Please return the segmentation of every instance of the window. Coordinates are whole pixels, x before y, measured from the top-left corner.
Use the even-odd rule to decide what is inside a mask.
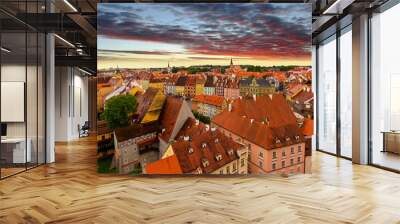
[[[263,162],[261,161],[259,161],[259,167],[263,168]]]
[[[203,167],[207,167],[209,165],[209,161],[207,159],[203,159],[202,163],[203,165]]]
[[[298,157],[297,162],[300,163],[301,161],[301,157]]]
[[[273,151],[273,159],[276,159],[277,157],[277,152],[275,151]]]
[[[286,150],[284,148],[282,151],[282,157],[285,157],[286,155]]]
[[[336,94],[337,73],[336,70],[336,36],[334,35],[319,45],[317,55],[318,53],[318,58],[317,65],[318,69],[317,98],[318,123],[317,123],[319,132],[317,141],[318,143],[318,149],[332,153],[336,153],[336,125]]]
[[[342,31],[340,38],[340,103],[340,155],[350,158],[352,157],[352,31],[350,25],[346,30]]]
[[[301,153],[302,151],[301,145],[299,145],[298,148],[298,153]]]
[[[290,159],[290,164],[291,166],[294,165],[294,159],[292,159],[294,158]]]
[[[260,151],[259,153],[259,157],[262,157],[263,159],[263,152]]]
[[[229,174],[230,174],[230,166],[227,166],[226,169],[226,173]]]
[[[294,147],[291,147],[291,154],[294,154]]]
[[[0,12],[1,21],[9,21],[12,25],[12,29],[7,29],[6,26],[0,28],[0,44],[2,48],[0,51],[0,67],[1,97],[0,101],[3,100],[0,104],[2,135],[13,138],[18,137],[14,143],[9,148],[4,144],[0,144],[0,179],[18,173],[45,163],[45,142],[46,138],[45,131],[46,126],[45,123],[45,92],[46,70],[45,66],[46,53],[45,49],[46,41],[46,36],[38,30],[32,29],[19,23],[17,18],[10,17],[7,13]],[[15,3],[16,9],[18,8],[18,17],[26,17],[24,10],[26,6],[30,13],[37,13],[41,12],[40,6],[44,3],[36,1],[27,3],[27,1],[7,1],[1,1],[0,8],[11,6]],[[80,89],[73,89],[77,100],[75,106],[72,116],[80,117]],[[57,75],[54,77],[59,81],[58,66],[55,72]],[[73,129],[70,134],[77,132],[77,129]],[[15,149],[12,153],[8,151],[14,148]]]
[[[283,169],[285,166],[286,165],[284,159],[281,163]]]
[[[400,141],[400,136],[390,132],[393,130],[400,130],[400,103],[398,98],[400,94],[400,72],[399,61],[397,60],[400,47],[398,42],[400,35],[394,27],[398,27],[398,22],[400,18],[400,3],[383,12],[372,17],[371,22],[372,38],[371,36],[372,45],[371,64],[372,68],[371,81],[370,79],[371,88],[370,109],[371,119],[372,149],[371,153],[372,163],[400,171],[400,155],[390,152],[397,152],[400,147],[398,143],[394,143]]]
[[[223,169],[221,169],[220,172],[220,174],[223,174]]]
[[[233,163],[233,171],[236,171],[236,163]]]
[[[241,160],[241,167],[245,166],[245,159],[243,157]]]
[[[276,164],[274,163],[272,163],[272,170],[275,170],[276,168]]]

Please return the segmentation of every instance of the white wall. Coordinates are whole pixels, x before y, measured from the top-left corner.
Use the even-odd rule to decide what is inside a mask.
[[[55,141],[67,141],[79,138],[78,125],[83,125],[85,121],[88,121],[88,78],[84,76],[80,71],[75,68],[67,67],[56,67],[56,80],[55,87],[56,85],[55,98]]]
[[[44,163],[44,158],[45,142],[44,138],[45,132],[44,128],[45,124],[44,115],[44,94],[45,90],[43,89],[44,85],[44,75],[40,66],[38,67],[29,65],[26,68],[25,64],[19,64],[16,63],[12,64],[4,64],[1,66],[2,82],[22,82],[26,83],[26,89],[27,93],[26,100],[26,108],[24,105],[22,111],[24,114],[26,109],[27,120],[23,122],[6,122],[7,126],[7,138],[25,138],[25,134],[29,140],[32,153],[32,161],[35,162],[37,158],[39,163]],[[1,110],[10,110],[10,108],[1,108]],[[6,95],[1,97],[7,97]]]

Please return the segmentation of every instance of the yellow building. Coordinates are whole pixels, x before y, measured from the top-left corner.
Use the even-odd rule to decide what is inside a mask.
[[[151,88],[155,88],[159,90],[164,91],[164,82],[161,80],[152,80],[149,82],[149,86],[147,87]]]
[[[196,95],[202,95],[204,91],[204,83],[196,83]]]
[[[176,86],[175,90],[176,94],[176,95],[181,96],[185,95],[184,94],[184,88],[185,90],[184,86]]]
[[[142,89],[138,87],[133,87],[135,88],[130,89],[129,94],[135,96],[139,93],[142,93],[144,91]]]
[[[142,123],[146,123],[156,121],[158,120],[162,110],[166,97],[163,93],[162,91],[158,91],[151,104],[148,110],[144,116],[142,121],[140,122]]]
[[[97,89],[97,110],[98,112],[103,111],[104,105],[104,101],[105,97],[113,91],[113,87],[109,86],[105,87],[102,87]]]

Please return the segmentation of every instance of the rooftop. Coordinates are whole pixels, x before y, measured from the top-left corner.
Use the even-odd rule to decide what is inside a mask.
[[[181,168],[184,173],[190,173],[196,171],[199,167],[203,173],[210,173],[239,158],[236,150],[240,150],[243,146],[237,143],[232,139],[226,136],[216,129],[211,128],[201,123],[197,123],[195,119],[188,118],[178,135],[177,141],[171,145],[178,160]]]
[[[266,149],[271,149],[293,144],[304,141],[301,131],[297,125],[296,118],[293,113],[283,95],[279,94],[273,94],[266,96],[261,96],[250,98],[237,99],[220,113],[213,118],[212,122],[218,126],[228,130],[237,135]]]
[[[164,141],[168,142],[171,136],[177,120],[178,118],[179,112],[182,106],[183,102],[181,99],[171,96],[167,96],[163,110],[160,117],[160,123],[162,127],[164,130],[160,135],[160,136]]]
[[[147,134],[154,132],[158,132],[159,130],[159,125],[155,122],[150,122],[152,123],[140,124],[134,124],[127,127],[119,128],[115,129],[115,136],[118,142],[123,142],[127,140],[131,139]]]
[[[193,98],[193,101],[211,105],[218,106],[218,107],[222,106],[224,102],[224,98],[223,96],[209,95],[198,95]]]
[[[171,155],[173,156],[170,156],[152,163],[147,163],[146,168],[146,173],[149,174],[182,174],[182,172],[178,159],[176,155]]]
[[[178,86],[185,86],[187,82],[188,78],[187,76],[180,76],[177,80],[175,85]]]

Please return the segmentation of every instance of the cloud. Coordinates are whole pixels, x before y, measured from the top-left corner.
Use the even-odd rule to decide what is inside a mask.
[[[263,58],[311,58],[311,6],[307,4],[246,4],[100,4],[98,18],[98,32],[101,37],[115,39],[136,40],[159,43],[169,43],[183,45],[187,53],[194,54],[222,55]],[[136,52],[146,54],[151,52]]]
[[[115,55],[115,53],[124,54],[134,54],[151,55],[166,55],[177,54],[176,52],[160,51],[138,51],[120,50],[114,50],[98,49],[98,52],[101,54],[105,54],[109,53]]]

